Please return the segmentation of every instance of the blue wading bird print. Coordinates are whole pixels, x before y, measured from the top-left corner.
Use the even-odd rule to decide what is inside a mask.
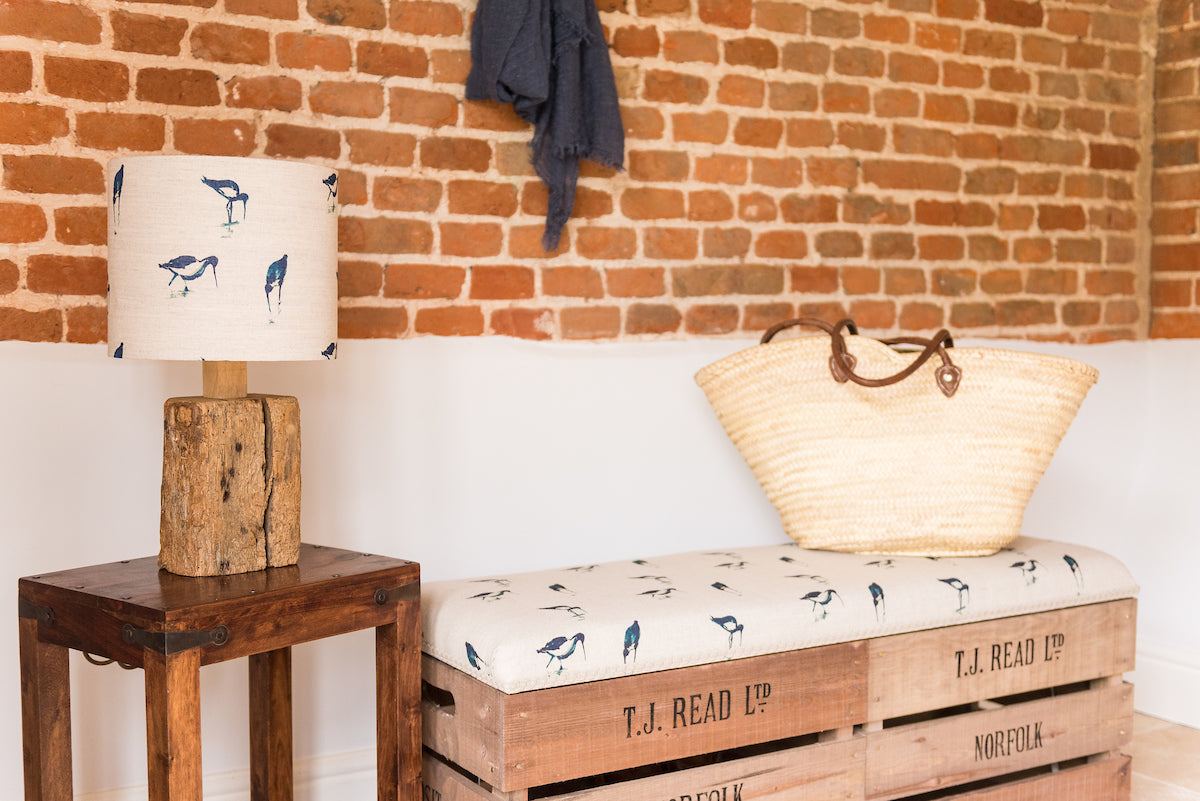
[[[727,592],[738,596],[742,596],[742,593],[721,582],[713,582],[710,586],[715,589],[723,592]]]
[[[276,290],[276,300],[274,312],[278,313],[281,302],[282,285],[286,277],[288,257],[285,253],[281,258],[272,263],[267,269],[265,280],[265,290],[268,310],[271,314],[271,297],[272,289]]]
[[[645,567],[654,567],[653,563],[643,559],[639,559],[635,560],[632,560],[632,564],[633,564]]]
[[[124,175],[125,165],[122,164],[113,177],[112,194],[112,203],[114,214],[114,231],[119,226],[120,208],[120,202],[123,189]]]
[[[734,562],[729,562],[716,565],[716,567],[723,568],[727,568],[733,570],[740,570],[745,568],[748,563],[744,561],[736,561]]]
[[[465,642],[467,658],[470,665],[477,670],[481,670],[486,664],[479,655],[471,643]]]
[[[235,224],[233,220],[233,210],[235,202],[241,202],[243,206],[243,220],[245,219],[248,194],[241,191],[237,183],[231,180],[202,177],[201,182],[215,191],[226,200],[227,226],[231,226]]]
[[[728,616],[716,617],[710,616],[710,620],[722,628],[728,635],[728,648],[732,649],[733,645],[733,639],[735,632],[739,638],[739,646],[742,642],[742,638],[744,626],[738,622],[734,616]]]
[[[559,593],[564,593],[570,595],[575,595],[574,591],[573,591],[561,584],[556,583],[548,586],[549,590]]]
[[[634,620],[632,624],[626,629],[624,636],[623,659],[623,663],[626,663],[631,652],[636,663],[636,654],[640,641],[640,627],[638,621]]]
[[[819,584],[827,584],[828,580],[823,576],[811,574],[798,574],[794,575],[786,576],[788,578],[794,578],[810,580]]]
[[[896,564],[894,560],[889,558],[887,559],[876,560],[866,563],[867,566],[882,568],[887,569],[894,568]]]
[[[567,570],[571,572],[584,573],[589,573],[593,571],[598,565],[593,564],[591,565],[586,565],[569,568]]]
[[[556,606],[540,607],[539,610],[544,611],[563,611],[568,613],[575,619],[580,620],[586,618],[586,610],[579,606],[561,605],[554,605]]]
[[[1072,557],[1068,555],[1063,555],[1063,559],[1070,569],[1075,580],[1077,588],[1077,594],[1082,592],[1084,585],[1083,575],[1081,567],[1077,561]]]
[[[477,599],[488,602],[498,601],[512,591],[503,588],[502,590],[482,593],[469,597],[468,600],[473,600]]]
[[[504,578],[488,578],[484,579],[474,579],[469,583],[480,583],[493,584],[502,587],[509,587],[511,583],[510,579]]]
[[[184,282],[184,293],[189,292],[188,283],[195,280],[204,274],[207,269],[211,267],[215,286],[219,286],[217,279],[216,268],[218,261],[217,256],[209,256],[201,260],[191,255],[181,255],[157,266],[161,269],[165,269],[173,275],[168,282],[168,287],[178,278]]]
[[[1037,572],[1041,564],[1035,559],[1014,562],[1010,567],[1020,570],[1025,580],[1027,586],[1031,585],[1037,581],[1038,576]]]
[[[337,173],[332,173],[322,181],[328,190],[328,199],[335,199],[337,196],[337,182],[338,178]]]
[[[561,636],[553,638],[542,647],[537,649],[537,653],[549,655],[548,669],[557,658],[559,663],[557,673],[561,674],[564,668],[563,662],[574,654],[577,644],[580,648],[586,660],[586,649],[584,645],[585,635],[580,632],[569,638]]]
[[[648,596],[655,599],[669,599],[677,590],[673,587],[666,587],[668,588],[650,590],[639,593],[642,596]]]
[[[884,592],[878,583],[872,582],[868,588],[874,605],[877,622],[884,622],[886,619],[886,612]]]
[[[828,608],[834,598],[836,598],[845,605],[839,594],[833,589],[811,591],[802,596],[800,600],[805,600],[813,603],[814,620],[822,620],[826,618],[828,614]],[[820,613],[818,618],[816,612]]]
[[[113,356],[115,358],[123,358],[123,347],[125,343],[121,342],[114,351]]]
[[[327,359],[331,359],[336,351],[336,342],[331,342],[329,346],[328,346],[320,352]]]
[[[642,575],[640,576],[629,577],[633,580],[651,580],[661,584],[671,584],[669,577],[658,575]]]
[[[957,578],[951,578],[937,579],[941,582],[956,590],[958,594],[958,600],[959,606],[956,612],[961,613],[966,607],[970,600],[969,591],[969,585]]]

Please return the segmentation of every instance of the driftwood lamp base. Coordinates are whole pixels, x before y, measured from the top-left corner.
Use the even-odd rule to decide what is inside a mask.
[[[170,572],[188,576],[211,576],[240,573],[297,564],[300,539],[300,422],[298,401],[293,397],[237,394],[236,384],[231,397],[210,397],[223,391],[210,381],[206,363],[205,397],[170,398],[164,405],[164,447],[161,504],[159,565]]]

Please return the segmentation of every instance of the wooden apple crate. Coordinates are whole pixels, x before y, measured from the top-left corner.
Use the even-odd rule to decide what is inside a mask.
[[[1130,759],[1120,753],[1129,744],[1132,722],[1132,687],[1121,679],[1134,663],[1136,600],[1131,598],[1070,608],[507,695],[425,654],[424,658],[424,801],[686,801],[960,799],[976,801],[1128,801],[1130,794]]]

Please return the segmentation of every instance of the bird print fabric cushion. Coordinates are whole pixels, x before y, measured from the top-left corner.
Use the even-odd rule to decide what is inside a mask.
[[[1036,612],[1136,596],[1138,588],[1127,569],[1113,557],[1086,547],[1021,537],[993,556],[964,558],[880,557],[801,549],[794,543],[718,551],[705,551],[536,572],[429,583],[422,588],[423,651],[507,694]]]

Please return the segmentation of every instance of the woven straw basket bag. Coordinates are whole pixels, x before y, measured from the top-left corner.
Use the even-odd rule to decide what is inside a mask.
[[[767,331],[761,343],[705,367],[695,375],[725,429],[780,514],[786,533],[804,547],[885,555],[960,556],[993,554],[1019,535],[1025,507],[1086,394],[1099,375],[1093,367],[1065,358],[987,348],[954,348],[946,330],[928,340],[909,337],[882,341],[860,336],[849,319],[832,326],[820,320],[790,320]],[[793,325],[824,328],[825,333],[772,342],[778,332]]]

